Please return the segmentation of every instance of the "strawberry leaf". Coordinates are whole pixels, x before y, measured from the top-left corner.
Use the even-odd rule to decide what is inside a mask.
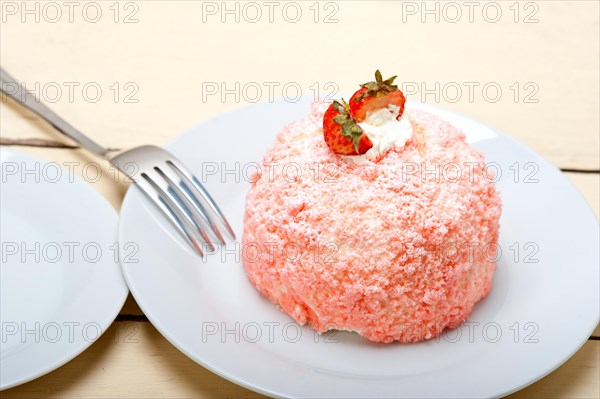
[[[335,109],[340,113],[332,119],[341,126],[341,132],[343,136],[351,140],[352,140],[354,146],[357,153],[359,152],[359,145],[361,137],[364,133],[362,129],[355,120],[349,112],[349,106],[343,98],[341,104],[337,101],[333,101],[333,105]]]
[[[334,99],[333,104],[334,109],[340,113],[342,113],[346,112],[346,110],[345,106],[339,103],[339,102],[335,100]],[[344,102],[344,103],[346,102],[342,99]]]
[[[380,71],[376,69],[375,76],[375,81],[367,82],[359,85],[360,87],[368,89],[360,95],[353,99],[357,102],[359,102],[366,97],[371,96],[377,95],[381,93],[386,94],[398,90],[398,86],[393,84],[393,82],[396,78],[396,75],[384,80],[383,79]]]

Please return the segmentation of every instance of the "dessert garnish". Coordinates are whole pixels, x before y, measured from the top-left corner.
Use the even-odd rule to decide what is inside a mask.
[[[357,122],[362,122],[366,119],[369,112],[374,112],[380,109],[389,108],[392,106],[399,107],[397,119],[399,119],[404,111],[404,107],[406,100],[401,90],[399,90],[397,85],[393,85],[396,76],[383,80],[380,72],[378,69],[375,73],[375,81],[373,81],[361,84],[361,89],[354,93],[349,102],[350,108],[350,112]]]
[[[333,152],[340,155],[358,155],[366,153],[373,145],[370,139],[363,131],[351,114],[349,105],[342,99],[342,103],[334,100],[325,113],[323,117],[323,124],[324,140]]]
[[[330,149],[338,155],[361,155],[366,153],[374,146],[369,134],[360,125],[370,127],[370,124],[363,124],[371,114],[380,126],[388,122],[392,118],[399,121],[403,113],[406,100],[402,92],[393,82],[396,76],[383,80],[381,73],[378,69],[375,73],[375,80],[360,85],[360,89],[353,94],[348,105],[343,98],[341,103],[334,100],[323,116],[323,129],[324,139]]]

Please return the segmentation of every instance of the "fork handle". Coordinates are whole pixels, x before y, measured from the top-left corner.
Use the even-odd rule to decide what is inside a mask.
[[[92,140],[81,133],[76,129],[43,104],[32,94],[27,92],[23,86],[9,75],[3,68],[0,68],[0,90],[9,97],[16,101],[37,114],[43,119],[49,123],[60,132],[74,140],[86,149],[100,156],[106,156],[108,150],[104,148]]]

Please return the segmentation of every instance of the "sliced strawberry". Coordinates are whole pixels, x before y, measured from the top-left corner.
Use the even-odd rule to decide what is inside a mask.
[[[383,80],[380,72],[378,69],[375,74],[376,81],[368,82],[360,85],[361,89],[354,93],[350,100],[350,112],[357,122],[362,122],[366,119],[368,112],[372,112],[393,105],[399,107],[398,119],[402,115],[406,100],[402,92],[398,88],[398,86],[392,84],[396,76]]]
[[[323,119],[323,125],[324,139],[330,149],[335,153],[341,155],[360,155],[365,153],[374,145],[354,119],[350,114],[348,104],[343,100],[343,104],[334,100],[325,113]]]

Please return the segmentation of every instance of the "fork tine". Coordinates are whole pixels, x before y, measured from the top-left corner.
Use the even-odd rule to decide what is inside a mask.
[[[166,150],[152,145],[145,145],[121,152],[109,158],[110,162],[134,181],[148,196],[177,228],[182,235],[195,250],[202,256],[204,245],[214,251],[216,242],[225,243],[222,232],[227,229],[227,235],[235,240],[235,234],[222,212],[201,183],[192,175],[188,169],[184,166]],[[216,241],[209,238],[215,237]]]
[[[196,226],[199,232],[203,237],[206,243],[214,250],[215,248],[212,242],[206,233],[206,229],[215,236],[222,244],[226,244],[217,228],[210,220],[208,215],[203,207],[199,204],[195,204],[190,194],[185,191],[176,181],[181,179],[171,171],[167,168],[154,167],[154,170],[168,183],[170,190],[174,192],[175,196],[183,203],[183,208],[188,211],[190,217]]]
[[[212,212],[226,229],[231,239],[236,239],[235,234],[232,229],[227,220],[218,206],[204,187],[191,173],[187,168],[183,166],[180,162],[173,158],[167,161],[167,163],[180,177],[186,185],[193,193],[197,199],[202,198],[204,203],[210,208]]]
[[[184,237],[200,256],[204,256],[201,246],[203,239],[199,234],[194,225],[190,222],[189,218],[181,208],[166,191],[149,176],[145,173],[141,173],[142,178],[137,182],[137,186],[141,188],[144,192],[163,212],[179,229]],[[158,200],[150,190],[152,188],[158,196]]]

